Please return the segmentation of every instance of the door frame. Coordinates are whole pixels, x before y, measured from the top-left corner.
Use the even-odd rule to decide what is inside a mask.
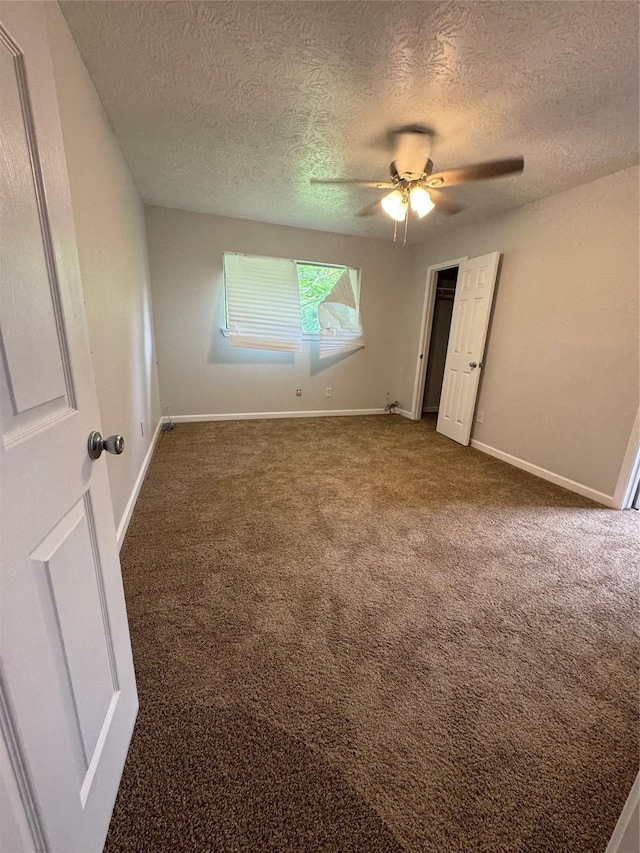
[[[624,853],[624,850],[632,849],[628,846],[634,841],[634,827],[638,827],[638,818],[640,815],[640,772],[636,777],[608,844],[605,853]]]
[[[431,337],[433,325],[438,272],[453,267],[460,267],[462,263],[468,260],[468,255],[459,258],[434,264],[428,267],[425,285],[425,293],[423,301],[421,324],[416,357],[416,364],[412,402],[410,413],[411,419],[419,421],[422,416],[422,405],[424,394]]]
[[[629,509],[634,496],[640,474],[640,409],[636,416],[612,500],[613,507],[617,509]]]

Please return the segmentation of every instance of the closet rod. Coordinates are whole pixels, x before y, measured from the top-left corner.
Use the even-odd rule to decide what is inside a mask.
[[[439,299],[451,300],[452,301],[455,297],[455,293],[453,290],[443,289],[438,288],[436,292],[436,298]]]

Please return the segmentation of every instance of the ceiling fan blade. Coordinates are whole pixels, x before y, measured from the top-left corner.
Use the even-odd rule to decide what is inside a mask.
[[[360,217],[367,217],[375,214],[383,210],[379,200],[368,205],[359,211],[356,215]]]
[[[454,215],[461,212],[467,207],[447,197],[446,194],[439,191],[433,188],[428,188],[428,192],[437,211],[446,215]]]
[[[310,183],[316,185],[346,185],[366,187],[381,189],[393,189],[396,185],[389,181],[372,181],[353,179],[310,179]]]
[[[493,161],[450,169],[429,175],[425,182],[428,188],[435,187],[445,187],[458,185],[469,182],[488,179],[510,174],[522,173],[524,166],[524,157],[517,157],[508,159]]]

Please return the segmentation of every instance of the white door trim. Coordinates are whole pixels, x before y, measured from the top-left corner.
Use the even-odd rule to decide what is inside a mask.
[[[411,420],[420,420],[422,416],[422,406],[426,376],[430,342],[432,331],[437,281],[437,273],[442,270],[460,266],[464,261],[468,260],[468,256],[434,264],[428,267],[425,285],[425,294],[423,302],[421,326],[416,357],[416,365],[412,403],[410,414]]]
[[[639,409],[632,429],[613,497],[613,506],[618,509],[625,509],[629,507],[634,494],[640,467],[640,411]]]
[[[6,811],[6,819],[11,814],[15,825],[14,833],[9,833],[10,843],[16,844],[16,850],[23,846],[26,851],[30,847],[38,853],[48,850],[41,815],[38,808],[37,797],[32,785],[26,759],[19,737],[19,729],[11,703],[0,662],[0,769],[8,802],[2,804]]]
[[[634,842],[637,841],[638,828],[638,821],[640,814],[640,774],[638,774],[634,782],[607,847],[605,853],[624,853],[638,849]]]

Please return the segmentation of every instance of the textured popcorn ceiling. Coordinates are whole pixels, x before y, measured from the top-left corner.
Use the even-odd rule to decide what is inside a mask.
[[[525,174],[448,190],[470,209],[451,219],[435,213],[410,223],[410,240],[423,241],[441,232],[619,170],[638,160],[638,4],[632,2],[243,2],[62,2],[63,11],[104,105],[142,196],[147,203],[309,228],[390,239],[394,226],[383,213],[364,220],[353,214],[382,194],[372,189],[309,186],[309,177],[388,178],[388,130],[411,123],[426,124],[435,130],[432,158],[437,169],[522,153],[525,158]]]

